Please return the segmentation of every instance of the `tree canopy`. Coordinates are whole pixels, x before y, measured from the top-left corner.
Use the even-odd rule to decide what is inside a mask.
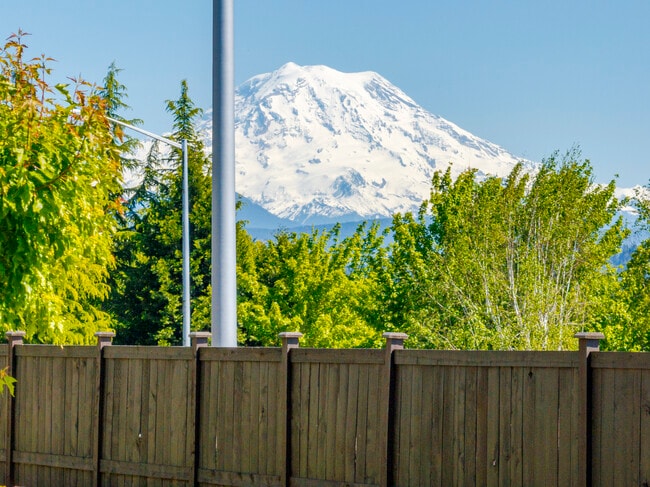
[[[382,331],[407,331],[411,347],[466,349],[566,349],[575,347],[574,332],[588,330],[605,332],[605,349],[650,350],[650,240],[643,241],[623,267],[612,264],[628,231],[617,214],[622,204],[614,195],[615,184],[595,185],[591,165],[574,150],[563,156],[555,153],[533,172],[517,165],[506,178],[482,177],[471,169],[452,179],[450,171],[434,173],[429,197],[415,214],[396,214],[387,230],[364,222],[350,236],[343,236],[339,226],[303,233],[280,230],[268,241],[253,240],[242,220],[237,225],[238,341],[245,346],[277,346],[280,331],[302,331],[304,345],[319,347],[380,347]],[[123,117],[127,89],[118,81],[119,69],[112,63],[101,88],[77,79],[67,84],[48,84],[50,58],[26,59],[22,31],[10,37],[0,55],[0,289],[0,327],[26,330],[28,342],[89,343],[95,331],[111,328],[117,331],[116,344],[181,344],[182,314],[182,235],[181,212],[182,184],[180,151],[153,144],[144,162],[131,156],[137,143],[106,117],[138,124]],[[211,162],[196,126],[202,110],[191,101],[187,82],[181,81],[179,98],[165,102],[173,120],[172,139],[189,141],[192,330],[210,328]],[[650,228],[650,202],[645,191],[632,198],[641,228]],[[125,187],[120,176],[125,169],[141,175],[134,187]]]
[[[25,55],[24,32],[11,36],[0,53],[0,289],[0,325],[4,330],[15,329],[26,330],[26,340],[61,343],[88,343],[95,331],[109,327],[109,316],[98,308],[97,303],[108,294],[107,271],[113,266],[112,243],[114,228],[114,213],[120,211],[120,158],[105,116],[105,103],[95,87],[81,80],[72,80],[71,84],[50,85],[46,78],[51,73],[50,58],[42,57],[29,60]]]

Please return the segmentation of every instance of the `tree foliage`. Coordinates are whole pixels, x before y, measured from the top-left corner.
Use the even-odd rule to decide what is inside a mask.
[[[108,294],[107,273],[114,263],[111,251],[114,226],[113,214],[121,208],[114,196],[119,193],[120,160],[105,114],[105,103],[96,88],[81,80],[51,86],[46,79],[51,73],[50,58],[27,59],[23,32],[9,38],[0,54],[0,289],[0,328],[26,330],[26,340],[61,343],[88,343],[95,331],[109,326],[108,315],[98,309],[98,302]]]
[[[570,152],[562,161],[555,156],[545,161],[537,173],[531,176],[518,165],[505,181],[494,177],[478,180],[474,170],[466,171],[453,181],[449,172],[434,175],[430,200],[424,202],[417,218],[396,216],[394,223],[395,242],[392,252],[398,301],[401,306],[401,320],[409,325],[417,345],[425,347],[479,349],[563,349],[574,345],[573,334],[591,324],[589,317],[599,303],[590,291],[595,282],[617,279],[615,271],[607,262],[618,252],[624,233],[621,220],[611,223],[618,208],[613,183],[603,187],[594,184],[589,161],[579,161],[577,152]]]
[[[250,345],[279,345],[278,333],[284,331],[299,331],[304,334],[303,345],[317,347],[372,347],[380,344],[383,323],[377,319],[376,299],[377,283],[368,272],[370,260],[380,254],[382,239],[377,234],[377,227],[372,227],[366,234],[366,226],[361,226],[353,236],[339,241],[337,227],[330,231],[297,234],[280,231],[271,242],[254,242],[240,224],[237,237],[238,319],[240,325],[239,342]]]

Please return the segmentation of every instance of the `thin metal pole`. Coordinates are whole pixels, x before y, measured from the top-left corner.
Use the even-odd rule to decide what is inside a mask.
[[[189,258],[190,254],[189,235],[189,205],[188,160],[188,145],[186,139],[182,139],[180,144],[168,138],[161,136],[119,120],[109,117],[105,117],[110,121],[179,149],[182,151],[182,289],[182,334],[183,346],[190,346],[191,312],[190,277],[190,263]]]
[[[182,305],[183,311],[183,346],[190,346],[190,326],[191,320],[190,297],[190,260],[189,227],[189,190],[188,157],[187,140],[183,138],[181,142],[182,150],[182,254],[183,260],[182,269],[183,277],[182,281],[183,295],[183,301]]]
[[[214,0],[213,5],[213,165],[212,198],[212,308],[211,324],[213,341],[211,345],[221,347],[237,347],[236,244],[235,196],[234,108],[234,65],[233,0]]]

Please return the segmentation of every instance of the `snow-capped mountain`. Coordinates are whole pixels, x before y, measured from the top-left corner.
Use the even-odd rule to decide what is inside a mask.
[[[455,174],[472,166],[482,174],[507,175],[520,159],[498,146],[477,137],[448,121],[425,110],[398,88],[374,72],[343,73],[324,66],[299,66],[290,62],[274,72],[253,77],[238,87],[235,102],[236,162],[236,187],[238,192],[274,215],[299,223],[315,224],[330,221],[349,221],[390,216],[395,213],[415,210],[428,195],[433,171],[444,170],[451,164]]]

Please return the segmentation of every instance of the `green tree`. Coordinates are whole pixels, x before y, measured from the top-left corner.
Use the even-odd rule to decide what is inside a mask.
[[[560,161],[556,155],[545,161],[537,173],[529,175],[518,165],[505,181],[494,177],[478,180],[475,171],[466,171],[453,181],[450,171],[434,175],[430,200],[424,202],[417,218],[396,216],[394,223],[395,243],[392,249],[393,270],[395,275],[393,307],[412,334],[412,345],[427,347],[475,349],[562,349],[574,346],[573,333],[593,324],[589,315],[600,305],[592,290],[594,283],[616,285],[616,272],[609,263],[609,259],[618,252],[625,233],[621,220],[611,223],[619,205],[614,196],[614,183],[604,186],[594,185],[590,163],[579,159],[579,154],[573,151]]]
[[[381,338],[376,319],[378,310],[375,300],[376,283],[370,277],[372,268],[366,264],[381,252],[381,239],[376,233],[376,226],[367,233],[364,225],[349,239],[338,240],[338,226],[331,231],[314,231],[310,234],[282,232],[266,243],[253,241],[240,224],[238,235],[238,319],[240,326],[239,340],[242,344],[269,346],[279,344],[278,333],[282,331],[301,331],[304,335],[302,342],[305,346],[346,348],[379,346]]]
[[[120,161],[105,115],[105,104],[95,87],[76,79],[72,87],[65,84],[49,85],[46,79],[51,73],[46,56],[27,61],[25,56],[24,33],[20,32],[9,38],[0,54],[0,289],[0,328],[26,330],[26,340],[59,343],[89,343],[95,331],[108,328],[109,318],[97,305],[108,294],[107,273],[114,263],[111,247],[114,225],[113,215],[120,207],[114,196],[119,191]]]
[[[607,350],[650,351],[650,238],[640,243],[621,272],[616,286],[600,287],[598,295],[602,304],[600,308],[593,318],[595,328],[604,333],[606,338],[602,347]],[[638,212],[637,228],[641,231],[650,231],[650,201],[647,190],[638,192],[632,202]]]

